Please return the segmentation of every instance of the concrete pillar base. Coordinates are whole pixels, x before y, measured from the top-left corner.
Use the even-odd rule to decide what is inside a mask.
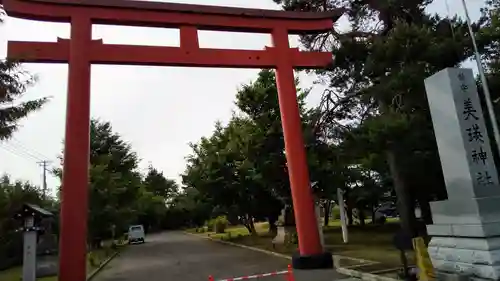
[[[309,270],[316,269],[329,269],[333,268],[334,263],[333,262],[333,258],[332,254],[328,252],[325,252],[320,254],[314,255],[300,255],[299,253],[295,253],[292,257],[292,267],[295,269]]]
[[[332,254],[328,252],[326,252],[316,255],[306,256],[295,253],[292,257],[292,264],[294,276],[294,281],[330,281],[340,279],[342,279],[342,275],[341,275],[335,271],[334,266],[333,258]]]

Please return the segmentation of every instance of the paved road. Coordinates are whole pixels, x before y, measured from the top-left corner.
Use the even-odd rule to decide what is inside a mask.
[[[146,237],[146,244],[132,245],[108,264],[104,270],[97,275],[94,281],[207,281],[209,275],[213,275],[216,279],[228,278],[261,273],[265,273],[280,270],[285,270],[289,261],[285,259],[241,248],[225,245],[196,237],[180,232],[168,232],[160,234],[156,234]],[[272,277],[258,280],[269,281],[285,280],[284,277]]]

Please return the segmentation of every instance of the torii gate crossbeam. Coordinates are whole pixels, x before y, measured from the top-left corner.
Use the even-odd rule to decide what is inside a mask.
[[[297,68],[321,68],[332,62],[332,54],[327,52],[302,52],[289,46],[288,34],[302,34],[328,31],[341,15],[341,11],[318,13],[291,12],[154,2],[125,0],[0,0],[8,16],[33,20],[71,23],[71,39],[59,39],[55,42],[8,42],[8,57],[25,62],[48,63],[69,63],[67,109],[63,171],[61,212],[60,259],[59,281],[85,281],[89,152],[90,94],[90,64],[151,65],[168,66],[252,68],[276,68],[278,93],[290,182],[299,241],[299,254],[294,259],[294,267],[299,268],[319,268],[332,266],[331,255],[323,251],[320,242],[310,184],[303,139],[293,71]],[[92,24],[98,24],[177,28],[180,30],[180,47],[161,47],[106,44],[99,40],[92,40]],[[198,30],[208,30],[271,33],[274,47],[268,47],[264,50],[234,50],[199,48]]]

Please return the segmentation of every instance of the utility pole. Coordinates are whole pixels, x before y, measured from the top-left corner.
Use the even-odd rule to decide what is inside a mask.
[[[42,167],[43,177],[42,181],[43,181],[42,185],[43,197],[45,200],[47,197],[47,179],[46,175],[47,171],[47,167],[50,162],[51,161],[44,160],[40,162],[38,162]]]

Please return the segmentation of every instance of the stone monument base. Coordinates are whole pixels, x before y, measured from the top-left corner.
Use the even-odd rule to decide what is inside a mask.
[[[500,237],[490,238],[476,238],[454,237],[434,237],[429,244],[428,251],[435,269],[439,272],[454,273],[460,275],[466,275],[482,279],[491,280],[500,280]]]
[[[430,203],[433,214],[434,224],[428,226],[428,233],[432,238],[428,246],[428,252],[438,276],[441,276],[443,280],[452,280],[451,275],[462,280],[466,275],[472,280],[500,280],[500,210],[496,207],[500,205],[500,197],[492,197],[488,198],[475,198],[461,199],[455,198],[450,200]]]

